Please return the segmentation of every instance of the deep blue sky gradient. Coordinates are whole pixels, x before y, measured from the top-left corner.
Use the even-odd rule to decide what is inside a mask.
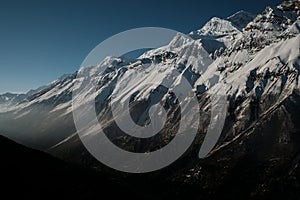
[[[213,16],[226,17],[242,9],[256,14],[261,11],[268,5],[274,6],[281,2],[280,0],[250,0],[246,1],[236,0],[213,0],[209,1],[191,0],[151,0],[146,1],[136,0],[119,1],[115,0],[106,0],[98,1],[88,0],[84,1],[58,0],[27,0],[25,1],[5,0],[0,1],[0,94],[6,92],[25,92],[33,88],[49,83],[65,73],[72,73],[78,69],[83,60],[92,49],[102,41],[111,36],[118,33],[132,28],[152,26],[170,28],[185,33],[198,29]]]

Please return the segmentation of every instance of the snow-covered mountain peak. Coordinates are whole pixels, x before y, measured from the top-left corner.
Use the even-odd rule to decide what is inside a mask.
[[[168,45],[152,50],[149,51],[140,56],[139,59],[143,59],[148,58],[153,59],[157,56],[161,56],[165,58],[173,58],[177,55],[192,56],[193,52],[195,53],[197,51],[201,52],[206,51],[203,47],[201,41],[192,39],[191,37],[178,33],[170,42]]]
[[[26,98],[26,94],[17,94],[6,92],[8,93],[2,94],[0,94],[0,112],[3,112],[7,111],[10,107],[15,105],[21,101],[25,98]]]
[[[199,40],[206,51],[211,54],[211,58],[215,59],[216,58],[221,55],[224,50],[225,49],[233,45],[235,41],[241,37],[241,31],[237,28],[229,21],[225,19],[221,19],[217,17],[214,17],[209,21],[200,29],[196,31],[190,32],[189,36],[196,40]]]
[[[242,30],[235,27],[244,23],[243,19],[247,19],[251,15],[243,11],[237,13],[225,19],[213,18],[201,29],[188,37],[181,34],[176,35],[168,45],[147,52],[134,61],[121,57],[108,56],[98,65],[85,67],[71,75],[64,76],[42,90],[16,106],[9,112],[11,123],[4,123],[12,133],[17,133],[16,128],[27,134],[31,138],[32,134],[41,135],[37,143],[38,147],[42,142],[46,140],[45,135],[52,139],[42,148],[48,148],[59,143],[63,145],[67,142],[72,142],[71,134],[76,132],[73,125],[72,108],[73,93],[80,86],[84,87],[78,100],[86,100],[95,99],[99,120],[113,131],[117,130],[111,125],[110,102],[115,99],[116,103],[125,102],[129,99],[136,101],[132,104],[132,113],[136,113],[134,120],[143,125],[148,116],[147,109],[153,102],[163,101],[168,108],[171,104],[176,106],[176,100],[172,93],[186,78],[199,98],[201,110],[209,113],[210,104],[208,100],[214,94],[225,91],[230,105],[228,112],[228,121],[227,128],[234,130],[223,135],[228,140],[243,133],[239,130],[245,130],[249,128],[248,124],[255,124],[260,114],[260,107],[267,111],[283,101],[296,89],[300,89],[299,78],[299,28],[300,23],[296,19],[298,7],[293,2],[274,8],[268,8],[253,20],[252,24],[258,24],[265,28],[265,23],[276,24],[281,27],[281,22],[290,23],[285,30],[277,31],[268,31],[264,29]],[[90,88],[90,79],[96,84],[96,92]],[[204,128],[209,120],[209,116],[203,119]],[[19,126],[15,128],[15,119],[21,122]],[[176,117],[176,113],[170,111],[170,116]],[[87,80],[86,86],[80,82]],[[38,127],[33,130],[27,127]],[[27,138],[22,138],[25,144]],[[287,38],[281,34],[288,34]],[[160,87],[165,84],[169,87]],[[83,75],[88,75],[85,80]],[[19,138],[16,134],[13,138]],[[283,20],[278,22],[277,18]],[[82,73],[82,77],[77,75]],[[232,120],[234,124],[230,124]],[[220,144],[224,141],[220,140]]]
[[[222,19],[218,17],[214,17],[210,20],[200,29],[196,31],[192,31],[190,34],[191,37],[196,38],[200,36],[198,35],[205,36],[218,36],[227,35],[234,32],[238,32],[240,31],[256,17],[252,14],[243,10],[241,10],[226,18],[227,19]]]
[[[177,34],[169,44],[168,46],[171,48],[178,48],[187,44],[191,42],[192,40],[192,39],[182,34]]]
[[[231,22],[234,26],[240,30],[241,30],[247,26],[247,24],[249,24],[255,17],[256,16],[251,13],[247,12],[243,10],[241,10],[225,19]]]
[[[126,63],[130,62],[130,60],[126,58],[122,57],[111,56],[107,56],[101,63],[100,65],[104,65],[108,67],[110,67],[121,64],[122,63]]]
[[[299,18],[299,1],[287,1],[282,3],[276,7],[267,7],[262,13],[257,15],[254,20],[247,25],[243,30],[240,38],[235,41],[229,48],[224,51],[224,53],[229,55],[236,51],[241,51],[239,50],[245,49],[248,51],[249,55],[253,55],[257,52],[261,50],[265,47],[270,45],[296,36],[299,32],[299,25],[296,18]]]
[[[104,58],[104,59],[102,62],[94,66],[93,65],[89,66],[85,66],[81,68],[80,69],[78,72],[79,76],[84,76],[89,75],[90,77],[95,76],[99,75],[97,74],[106,73],[101,69],[105,68],[109,70],[112,70],[120,68],[127,65],[128,65],[135,61],[124,57],[108,56]]]
[[[223,19],[221,19],[217,17],[214,17],[209,21],[199,30],[195,32],[191,32],[190,35],[192,36],[196,34],[198,35],[213,36],[220,36],[235,32],[239,32],[239,31],[230,21]]]
[[[150,56],[161,54],[165,52],[171,52],[175,53],[179,52],[184,48],[193,44],[195,45],[196,44],[201,46],[201,44],[197,41],[196,41],[189,37],[182,34],[178,33],[170,42],[168,45],[161,47],[157,49],[151,50],[147,52],[142,56],[145,57],[152,57]]]
[[[295,9],[299,10],[300,6],[300,1],[298,0],[288,0],[290,1],[285,1],[281,4],[277,6],[277,8],[283,11],[288,11],[295,10]]]
[[[300,15],[299,1],[286,1],[275,7],[267,7],[264,11],[264,12],[258,15],[252,22],[248,24],[245,30],[249,30],[270,31],[281,31],[285,30],[291,26],[297,19]]]

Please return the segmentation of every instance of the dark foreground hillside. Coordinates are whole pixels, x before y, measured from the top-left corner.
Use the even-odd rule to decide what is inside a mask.
[[[81,168],[74,165],[67,164],[45,153],[30,149],[13,142],[2,136],[0,136],[0,152],[1,158],[0,169],[1,185],[0,189],[1,199],[12,199],[16,197],[24,199],[59,199],[63,198],[72,199],[104,199],[104,197],[118,198],[122,197],[123,198],[130,197],[134,199],[143,199],[129,188],[118,183],[118,181],[111,181],[106,177],[98,175],[93,171]]]
[[[297,153],[288,157],[291,151],[287,149],[276,147],[282,155],[275,159],[270,159],[274,153],[270,148],[274,150],[274,143],[264,145],[266,137],[260,137],[261,142],[257,143],[258,138],[254,135],[243,141],[245,145],[237,145],[242,141],[237,141],[233,148],[225,148],[211,157],[202,161],[191,162],[189,157],[181,159],[173,165],[157,172],[149,174],[132,175],[120,173],[103,167],[101,171],[95,171],[62,161],[42,152],[30,149],[0,136],[1,163],[0,167],[1,177],[1,199],[59,199],[63,198],[72,199],[136,199],[140,200],[145,199],[192,199],[223,199],[281,199],[287,197],[287,199],[300,199],[300,171],[299,166],[300,157]],[[261,133],[265,133],[265,129],[261,129]],[[248,146],[248,150],[243,148]]]

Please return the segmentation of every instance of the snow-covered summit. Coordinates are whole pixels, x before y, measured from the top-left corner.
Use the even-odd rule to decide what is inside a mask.
[[[294,0],[292,1],[285,1],[276,7],[268,7],[260,14],[250,23],[249,23],[245,29],[248,30],[272,31],[281,31],[286,29],[290,26],[298,19],[299,19],[300,13],[300,5],[299,1]]]
[[[225,19],[221,19],[217,17],[214,17],[209,21],[200,29],[189,33],[189,36],[196,40],[201,40],[199,41],[203,44],[202,45],[206,50],[208,52],[212,55],[212,58],[216,58],[218,56],[222,53],[224,49],[232,45],[237,38],[239,38],[241,33],[239,29],[233,25],[233,23]]]
[[[243,10],[242,10],[226,18],[226,20],[230,21],[232,24],[233,25],[240,30],[241,30],[247,26],[247,24],[251,22],[255,17],[255,15],[250,13]]]
[[[222,19],[218,17],[214,17],[205,24],[201,29],[194,31],[190,32],[190,36],[194,38],[197,38],[201,36],[213,36],[218,37],[241,31],[248,24],[256,17],[252,14],[243,10],[241,10],[228,17],[224,19]]]
[[[217,17],[214,17],[209,21],[200,29],[196,31],[190,33],[191,36],[201,35],[204,36],[223,36],[234,32],[238,32],[238,30],[231,22],[224,19],[221,19]]]
[[[232,127],[228,127],[232,132],[228,133],[228,138],[240,134],[240,130],[245,130],[259,118],[260,109],[256,108],[261,101],[265,102],[259,106],[268,111],[273,105],[277,105],[291,94],[294,89],[300,88],[298,81],[299,77],[299,28],[299,15],[297,1],[289,3],[284,3],[275,8],[268,8],[248,24],[252,15],[243,11],[237,13],[225,19],[214,17],[202,28],[191,33],[189,38],[180,34],[176,35],[168,45],[148,51],[138,58],[130,60],[120,57],[108,57],[96,66],[87,66],[70,75],[63,76],[38,92],[29,96],[27,100],[16,106],[10,113],[13,119],[17,119],[21,122],[17,128],[8,123],[9,129],[19,129],[28,134],[28,138],[33,138],[32,134],[43,135],[39,140],[46,140],[45,134],[54,139],[48,144],[53,145],[69,139],[68,137],[76,131],[72,125],[72,94],[76,83],[81,81],[77,74],[86,74],[97,83],[97,95],[87,88],[82,94],[81,99],[83,100],[95,98],[96,106],[99,113],[99,121],[110,122],[109,103],[116,94],[118,102],[124,102],[126,98],[129,99],[132,91],[135,91],[132,99],[137,101],[139,106],[133,109],[143,117],[136,115],[137,121],[144,122],[148,114],[142,108],[160,100],[164,100],[167,107],[176,102],[170,93],[186,78],[192,86],[200,99],[201,109],[206,112],[209,108],[209,99],[212,93],[216,93],[220,91],[225,91],[231,104],[228,116],[232,117],[231,121],[235,123]],[[158,86],[164,83],[170,83],[170,88],[166,89]],[[28,128],[30,124],[37,129],[37,133]],[[280,27],[273,30],[265,27]],[[67,124],[70,129],[65,129]],[[247,28],[241,28],[247,24]],[[173,112],[170,116],[176,116]],[[52,127],[48,131],[47,127]],[[262,29],[254,27],[263,27]],[[27,138],[23,138],[25,142]]]

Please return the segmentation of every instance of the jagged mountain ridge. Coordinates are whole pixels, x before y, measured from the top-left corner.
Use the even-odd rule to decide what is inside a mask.
[[[255,17],[256,16],[251,13],[247,12],[243,10],[240,11],[232,15],[227,18],[226,19],[231,22],[234,26],[240,30],[241,30],[247,26]]]
[[[26,98],[26,95],[24,94],[16,94],[10,93],[6,93],[1,95],[0,96],[0,111],[6,111],[8,108],[13,106],[20,102],[25,98]]]
[[[299,1],[287,1],[274,8],[268,8],[243,29],[235,27],[233,32],[223,32],[221,41],[213,35],[188,38],[178,35],[167,46],[147,52],[136,60],[132,60],[124,58],[108,57],[98,66],[84,68],[98,83],[98,94],[96,98],[96,106],[100,122],[105,122],[105,128],[114,143],[130,151],[146,151],[156,149],[171,140],[175,130],[168,127],[172,126],[176,128],[176,124],[167,124],[168,129],[152,142],[135,141],[119,132],[112,121],[108,103],[114,90],[121,92],[120,99],[128,98],[127,90],[153,79],[159,83],[174,78],[174,88],[183,76],[188,79],[193,86],[198,98],[201,110],[201,126],[194,143],[184,156],[164,171],[153,175],[163,182],[157,187],[161,189],[161,194],[173,193],[178,199],[185,197],[194,197],[212,199],[280,199],[284,198],[299,199],[300,184],[299,163],[300,163],[299,116],[300,95],[299,72],[300,68]],[[47,151],[65,160],[79,163],[106,172],[106,168],[98,163],[83,146],[77,134],[73,123],[71,102],[73,89],[78,71],[52,83],[42,90],[30,96],[23,102],[11,108],[10,112],[0,114],[0,132],[7,136],[24,144]],[[199,148],[207,131],[211,108],[210,96],[221,91],[225,91],[228,98],[229,107],[222,135],[213,151],[204,159],[198,159]],[[131,116],[139,125],[148,121],[145,112],[153,99],[160,98],[168,109],[171,116],[177,108],[176,100],[163,87],[143,87],[133,98],[138,103],[131,107],[137,114]],[[177,190],[168,191],[164,186],[171,183],[180,186]],[[172,77],[172,72],[176,70],[180,72],[180,76]],[[105,72],[98,71],[100,65],[108,68]],[[83,98],[92,98],[88,92],[83,94]],[[211,46],[204,42],[211,41]],[[223,21],[215,18],[218,23]],[[224,23],[228,25],[228,19]]]
[[[221,55],[225,49],[233,45],[236,40],[241,37],[242,33],[240,32],[256,17],[252,14],[244,11],[240,11],[225,19],[221,19],[217,17],[214,17],[209,21],[200,29],[196,31],[193,31],[189,34],[192,38],[201,40],[201,42],[207,51],[212,54],[212,57],[215,58]]]
[[[45,88],[46,88],[46,86],[42,86],[36,89],[33,89],[24,94],[22,93],[12,93],[8,92],[0,95],[0,112],[5,112],[11,110],[9,109],[24,101],[28,97],[29,97],[42,90]]]
[[[229,144],[242,136],[243,131],[260,122],[261,117],[279,108],[279,106],[293,95],[297,95],[299,88],[298,80],[299,72],[299,8],[296,1],[292,3],[284,3],[276,8],[269,8],[247,25],[244,30],[233,26],[230,21],[214,18],[207,25],[223,24],[217,28],[225,28],[225,32],[214,29],[209,32],[201,32],[201,37],[206,36],[214,44],[216,43],[221,46],[212,45],[209,49],[204,39],[196,37],[192,40],[178,35],[168,46],[147,52],[137,60],[110,57],[101,63],[109,68],[103,73],[97,72],[97,67],[86,68],[95,79],[99,79],[98,112],[102,114],[99,119],[106,120],[110,118],[107,102],[113,89],[118,86],[114,82],[122,80],[125,75],[139,82],[137,74],[139,70],[144,71],[148,77],[155,77],[158,83],[163,81],[172,74],[172,70],[179,70],[182,76],[189,78],[197,93],[203,109],[210,106],[208,97],[213,93],[225,89],[219,87],[218,82],[225,83],[230,105],[225,127],[222,136],[216,149],[221,149],[225,144]],[[51,148],[51,152],[58,154],[56,149],[60,149],[60,153],[66,148],[71,152],[80,148],[81,144],[77,137],[71,113],[72,89],[77,72],[55,82],[41,91],[30,96],[27,101],[13,107],[11,111],[0,115],[0,119],[5,125],[0,127],[7,136],[33,147],[45,150]],[[171,101],[165,101],[166,105],[176,105],[163,89],[153,88],[145,88],[137,95],[135,100],[144,103],[156,95],[157,89],[162,97]],[[210,110],[203,111],[208,115],[202,119],[203,128],[199,131],[200,139],[205,133]],[[271,13],[276,13],[277,18],[282,16],[283,20],[267,20],[267,29],[252,28],[254,23],[260,25],[254,27],[265,27],[266,20],[261,21],[261,19],[273,19]],[[272,30],[268,27],[277,27],[284,22],[290,22],[286,25]],[[61,156],[67,159],[73,155],[67,153]],[[23,134],[9,134],[21,129]],[[203,71],[199,71],[197,66],[206,66]],[[129,139],[125,137],[117,141],[121,143]],[[115,125],[109,123],[108,130],[113,129]],[[157,148],[151,144],[142,148]],[[222,40],[214,38],[215,35],[221,35]],[[166,134],[163,139],[170,139],[170,135]],[[123,89],[128,89],[132,85],[125,85]],[[135,146],[129,144],[129,149]],[[147,78],[141,80],[148,82]],[[209,30],[206,25],[204,30]],[[138,123],[143,123],[144,119]]]

